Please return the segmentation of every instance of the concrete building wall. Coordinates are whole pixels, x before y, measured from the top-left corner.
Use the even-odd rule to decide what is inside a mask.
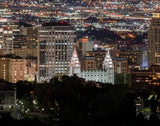
[[[26,64],[24,59],[10,59],[10,72],[9,70],[10,74],[9,82],[15,83],[20,80],[24,80],[25,70]]]
[[[152,65],[160,65],[160,12],[156,12],[154,13],[153,14],[151,23],[150,30],[148,32],[148,38],[149,42],[148,47],[148,53],[149,67]]]
[[[114,70],[107,71],[103,70],[92,70],[94,71],[89,70],[87,71],[81,71],[81,73],[77,74],[79,77],[83,78],[87,81],[92,81],[104,83],[109,83],[114,84]]]
[[[25,72],[26,64],[25,59],[10,58],[8,57],[2,56],[4,57],[0,57],[0,78],[4,78],[3,79],[12,83],[15,83],[20,80],[24,80]]]
[[[69,72],[70,62],[73,50],[73,45],[75,41],[76,36],[75,34],[75,30],[72,26],[68,25],[63,25],[63,23],[62,23],[58,25],[60,26],[54,24],[46,25],[48,26],[43,26],[39,29],[38,48],[38,80],[41,81],[45,81],[45,80],[49,81],[55,75],[60,73],[69,74]]]

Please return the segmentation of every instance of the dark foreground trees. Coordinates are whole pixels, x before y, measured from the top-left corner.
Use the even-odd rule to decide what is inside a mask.
[[[70,77],[65,75],[61,76],[58,76],[51,79],[49,83],[33,84],[26,82],[19,82],[16,84],[17,92],[17,96],[18,100],[22,101],[24,105],[24,110],[31,110],[27,113],[30,118],[24,119],[20,121],[17,120],[5,121],[10,119],[6,118],[0,119],[0,122],[4,122],[12,124],[20,125],[23,123],[27,125],[31,125],[37,123],[37,124],[54,126],[55,125],[60,126],[64,126],[68,124],[71,125],[77,125],[82,126],[80,125],[95,126],[126,126],[124,125],[131,126],[139,124],[147,126],[145,125],[153,124],[153,122],[159,122],[158,117],[153,114],[150,118],[150,121],[147,121],[142,114],[136,117],[135,99],[136,99],[135,93],[130,90],[127,85],[120,85],[102,84],[98,84],[94,82],[86,82],[82,79],[75,76]],[[140,94],[145,97],[144,99],[148,98],[144,92]],[[157,99],[159,96],[157,94]],[[141,121],[141,123],[138,122]]]
[[[37,85],[34,91],[34,99],[36,99],[38,104],[36,105],[40,108],[38,109],[43,109],[45,113],[49,115],[50,120],[58,120],[63,121],[80,122],[89,121],[89,119],[92,123],[93,121],[97,122],[100,121],[105,122],[111,120],[134,120],[136,117],[135,106],[134,99],[135,101],[135,96],[133,92],[129,91],[127,86],[125,85],[117,85],[105,84],[101,84],[102,86],[100,88],[96,87],[96,83],[92,82],[86,82],[82,79],[81,79],[76,76],[74,76],[70,77],[65,75],[60,78],[52,78],[50,82],[51,83]]]

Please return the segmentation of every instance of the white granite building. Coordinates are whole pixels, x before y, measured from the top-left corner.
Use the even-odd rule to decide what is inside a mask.
[[[102,70],[83,70],[82,72],[81,67],[78,57],[76,50],[76,47],[74,47],[73,56],[72,54],[70,69],[70,75],[71,77],[74,73],[75,74],[79,77],[83,78],[87,81],[92,81],[105,83],[109,83],[114,84],[114,67],[111,57],[109,53],[109,48],[104,59],[103,67]]]

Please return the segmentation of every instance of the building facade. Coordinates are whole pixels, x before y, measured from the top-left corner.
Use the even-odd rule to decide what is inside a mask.
[[[158,65],[152,65],[149,70],[140,70],[132,71],[131,74],[131,85],[130,83],[131,88],[137,89],[141,88],[139,89],[146,89],[146,88],[150,89],[151,87],[155,87],[160,85],[160,66]]]
[[[19,26],[18,22],[5,18],[1,18],[0,21],[0,55],[11,54],[13,53],[13,36],[19,34],[20,32]]]
[[[18,56],[14,55],[6,54],[8,55],[0,56],[0,76],[1,80],[3,77],[3,79],[12,83],[15,83],[20,80],[24,80],[25,70],[26,66],[25,59],[22,58]]]
[[[104,59],[103,65],[101,70],[81,70],[81,64],[80,64],[76,50],[76,48],[75,46],[71,61],[70,70],[70,76],[73,76],[71,75],[76,74],[78,77],[83,78],[87,81],[92,81],[104,83],[109,83],[114,84],[114,66],[108,50]]]
[[[13,40],[13,54],[17,55],[24,58],[32,56],[33,57],[37,57],[38,45],[38,28],[36,28],[26,24],[26,26],[23,26],[22,24],[21,29],[21,34],[17,35],[14,35]]]
[[[85,58],[84,56],[81,62],[81,69],[84,70],[95,70],[96,68],[96,66],[95,57],[91,57],[87,56]]]
[[[128,63],[126,59],[127,58],[113,57],[112,58],[114,66],[114,72],[119,73],[127,73],[128,69]]]
[[[32,57],[30,56],[35,57],[37,57],[37,49],[35,48],[14,48],[13,50],[13,54],[14,54],[21,57],[25,58],[28,57]]]
[[[0,55],[11,54],[13,53],[13,32],[11,28],[6,27],[4,28],[0,28]]]
[[[160,11],[158,10],[157,10],[153,13],[152,17],[151,24],[150,28],[148,32],[148,39],[149,41],[148,46],[149,44],[148,49],[148,54],[149,68],[152,65],[160,65]]]
[[[37,59],[35,58],[29,58],[29,57],[25,59],[26,61],[26,65],[25,78],[24,79],[28,81],[36,81],[37,73]]]
[[[3,42],[4,40],[3,48],[4,54],[12,54],[13,52],[13,32],[11,28],[7,28],[7,27],[3,29]]]
[[[75,29],[69,24],[65,22],[54,22],[50,23],[46,23],[42,25],[38,32],[39,34],[38,41],[38,80],[39,82],[44,81],[48,81],[54,76],[59,73],[68,74],[69,74],[70,63],[72,55],[73,49],[73,45],[75,41],[76,36],[75,33]]]
[[[95,42],[91,40],[87,37],[89,36],[83,36],[83,37],[77,40],[77,51],[79,55],[79,60],[81,61],[83,57],[83,56],[87,56],[87,52],[89,51],[93,51],[94,43]]]
[[[23,35],[25,35],[27,39],[27,45],[26,43],[27,48],[36,48],[37,50],[38,40],[38,28],[32,27],[23,27],[22,31]]]
[[[18,35],[20,32],[19,26],[19,22],[18,21],[9,19],[5,17],[6,18],[1,18],[0,21],[0,27],[3,28],[8,27],[6,28],[12,29],[13,35]],[[3,15],[2,13],[1,17]]]
[[[87,56],[92,57],[90,56],[95,57],[96,67],[95,65],[96,69],[102,69],[104,58],[106,54],[106,51],[104,50],[99,50],[101,51],[97,50],[98,51],[89,51],[87,52]]]
[[[4,82],[0,82],[0,112],[3,112],[1,113],[6,112],[14,112],[12,111],[16,109],[16,89],[13,89],[15,88],[9,86]]]

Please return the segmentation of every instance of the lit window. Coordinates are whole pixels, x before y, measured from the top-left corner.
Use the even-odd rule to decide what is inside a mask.
[[[140,80],[136,80],[136,82],[140,82]]]
[[[4,100],[1,99],[0,102],[0,104],[4,104]]]

